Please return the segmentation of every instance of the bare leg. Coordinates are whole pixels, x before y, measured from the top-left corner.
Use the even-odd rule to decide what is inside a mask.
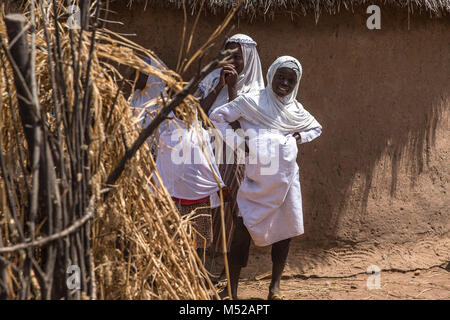
[[[238,300],[237,291],[239,282],[239,278],[241,270],[241,266],[237,265],[229,265],[230,279],[231,289],[232,299],[234,300]],[[228,297],[228,285],[219,295],[222,299]]]
[[[269,296],[271,296],[275,294],[281,295],[280,284],[281,279],[283,271],[284,271],[285,263],[281,263],[283,264],[273,264],[272,271],[272,277],[271,282],[269,286]]]
[[[269,299],[275,294],[281,296],[280,284],[281,280],[282,274],[284,270],[289,250],[290,239],[286,239],[276,243],[272,245],[272,260],[273,264],[272,269],[272,277],[271,282],[269,286]]]
[[[233,238],[228,255],[229,268],[230,276],[230,280],[232,299],[236,300],[238,299],[237,292],[241,268],[246,266],[247,264],[249,253],[249,249],[251,241],[251,237],[243,222],[242,217],[237,219],[236,227],[234,231]],[[227,287],[221,294],[222,298],[228,295]]]

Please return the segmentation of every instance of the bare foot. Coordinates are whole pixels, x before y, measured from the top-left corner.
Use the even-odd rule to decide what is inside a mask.
[[[224,290],[223,290],[220,292],[218,294],[222,301],[223,300],[230,300],[227,287],[225,287]],[[238,297],[233,295],[232,294],[233,300],[238,300]]]
[[[269,287],[268,301],[269,300],[283,300],[284,298],[284,297],[281,293],[280,287],[279,283],[271,283]]]

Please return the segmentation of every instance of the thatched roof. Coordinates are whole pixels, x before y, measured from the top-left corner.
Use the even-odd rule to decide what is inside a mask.
[[[362,5],[366,6],[374,4],[378,5],[382,7],[387,5],[407,9],[410,13],[425,11],[429,12],[433,16],[440,17],[450,12],[450,0],[244,0],[239,15],[246,16],[251,19],[258,16],[274,18],[275,13],[290,13],[293,17],[297,14],[314,14],[318,18],[320,14],[326,12],[330,14],[338,14],[342,9],[352,11],[354,7]],[[181,9],[183,1],[186,3],[186,7],[193,12],[199,8],[203,0],[128,0],[129,7],[134,3],[138,3],[145,4],[145,7],[150,6],[166,6],[175,7]],[[206,0],[205,7],[214,14],[228,11],[234,6],[237,0]]]

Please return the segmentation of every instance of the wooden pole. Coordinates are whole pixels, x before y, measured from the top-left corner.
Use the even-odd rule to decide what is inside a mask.
[[[9,50],[14,61],[17,67],[14,71],[14,81],[16,88],[18,100],[18,108],[29,150],[30,162],[32,158],[35,144],[36,144],[35,130],[37,122],[37,116],[33,111],[33,100],[31,92],[31,70],[30,66],[31,62],[31,58],[26,31],[28,24],[26,17],[20,14],[8,14],[4,19],[7,30],[8,37],[10,45]]]

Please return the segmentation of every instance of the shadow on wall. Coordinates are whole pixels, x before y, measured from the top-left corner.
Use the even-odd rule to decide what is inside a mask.
[[[390,172],[384,182],[389,186],[390,197],[396,196],[400,165],[406,164],[412,186],[430,161],[430,153],[435,142],[436,129],[445,109],[443,100],[437,102],[433,96],[424,96],[415,101],[409,100],[408,104],[399,104],[396,98],[388,99],[379,97],[381,101],[373,100],[369,103],[357,99],[352,103],[339,104],[340,112],[344,113],[343,117],[335,118],[331,115],[317,114],[324,127],[324,135],[312,145],[306,145],[301,149],[301,178],[303,189],[305,228],[304,240],[339,240],[353,242],[359,239],[358,235],[352,239],[338,237],[341,219],[348,214],[354,216],[354,220],[364,220],[371,189],[373,185],[373,172],[377,166],[383,165],[381,159],[386,153],[392,162],[388,165]]]
[[[415,21],[414,30],[398,27],[407,25],[393,13],[386,20],[384,28],[378,34],[357,26],[348,28],[348,24],[340,21],[351,21],[350,16],[322,25],[322,36],[317,34],[307,38],[311,45],[300,53],[304,60],[304,77],[300,90],[300,99],[317,117],[324,127],[323,137],[302,147],[300,156],[305,218],[305,240],[340,240],[354,242],[370,236],[370,229],[375,226],[360,225],[369,215],[376,219],[378,212],[368,212],[369,193],[375,189],[385,192],[392,198],[397,197],[399,181],[409,179],[413,188],[418,178],[430,164],[440,120],[445,124],[444,117],[450,101],[450,47],[447,39],[449,23],[437,20],[431,23],[428,17],[420,17]],[[374,181],[373,173],[386,170],[382,183]],[[393,226],[384,226],[380,232],[392,231]],[[426,215],[430,212],[412,212],[411,214]],[[354,228],[354,232],[347,232],[341,228]],[[323,34],[336,35],[324,39]],[[344,227],[341,222],[344,218],[348,221]],[[337,36],[340,30],[342,40]],[[399,225],[399,235],[403,231]]]
[[[317,140],[301,146],[299,159],[304,203],[305,235],[300,239],[317,241],[324,240],[340,240],[352,242],[364,236],[370,237],[367,230],[355,235],[342,233],[342,220],[353,221],[363,221],[368,215],[376,216],[378,212],[368,212],[369,194],[375,190],[388,188],[387,195],[394,198],[398,192],[398,180],[410,179],[412,186],[430,162],[438,128],[450,101],[450,70],[448,34],[450,22],[443,19],[431,19],[425,14],[411,19],[411,30],[407,30],[407,11],[395,10],[389,14],[383,11],[382,30],[370,31],[364,26],[368,15],[360,9],[357,14],[344,12],[336,16],[322,16],[316,26],[313,17],[304,17],[293,23],[287,19],[280,19],[270,22],[257,22],[250,24],[240,21],[233,33],[247,33],[257,40],[264,71],[279,55],[293,55],[301,61],[304,71],[299,90],[299,99],[324,127],[323,135]],[[143,12],[138,8],[121,12],[120,20],[125,23],[125,32],[135,32],[139,35],[134,40],[143,45],[154,50],[172,69],[176,63],[183,18],[181,11],[167,10],[150,10]],[[197,39],[206,39],[221,21],[220,17],[209,16],[199,21]],[[385,166],[389,171],[382,183],[374,184],[374,172]],[[141,33],[144,20],[150,32]],[[386,154],[391,164],[385,165]],[[360,226],[354,228],[367,229],[371,226]],[[192,45],[198,47],[199,40]]]

